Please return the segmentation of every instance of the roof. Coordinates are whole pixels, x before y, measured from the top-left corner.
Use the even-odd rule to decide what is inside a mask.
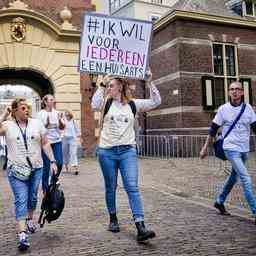
[[[174,4],[170,12],[177,10],[187,11],[194,12],[209,14],[214,15],[229,17],[242,17],[236,13],[229,7],[228,2],[230,2],[231,1],[223,0],[180,0],[175,4]]]

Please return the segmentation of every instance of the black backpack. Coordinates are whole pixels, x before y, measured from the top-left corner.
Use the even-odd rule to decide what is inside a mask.
[[[41,206],[41,211],[40,216],[38,222],[39,223],[41,228],[44,226],[46,219],[48,223],[49,223],[59,218],[64,208],[65,204],[65,199],[63,190],[60,188],[60,184],[56,182],[59,180],[58,179],[55,175],[54,177],[53,175],[52,180],[45,197],[43,198]]]
[[[109,98],[106,103],[105,106],[104,111],[103,118],[103,120],[105,116],[108,112],[112,104],[113,100],[113,98]],[[132,100],[131,99],[128,103],[133,113],[134,117],[136,116],[136,111],[137,113],[135,102]]]

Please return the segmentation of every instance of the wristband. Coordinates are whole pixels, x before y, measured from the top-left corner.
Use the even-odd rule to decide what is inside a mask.
[[[52,160],[51,162],[50,160],[50,164],[56,163],[56,160]]]

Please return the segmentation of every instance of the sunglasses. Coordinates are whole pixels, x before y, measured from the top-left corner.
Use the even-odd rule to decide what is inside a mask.
[[[244,89],[240,88],[230,88],[229,91],[242,91]]]
[[[20,108],[23,112],[24,111],[28,110],[28,106],[23,106]]]

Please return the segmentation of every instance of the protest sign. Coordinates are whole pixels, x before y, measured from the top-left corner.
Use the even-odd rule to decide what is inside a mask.
[[[84,17],[83,31],[81,41],[79,66],[81,72],[100,74],[109,74],[117,76],[139,79],[144,79],[148,64],[149,53],[152,31],[152,22],[130,19],[113,17],[94,13],[86,13]]]

